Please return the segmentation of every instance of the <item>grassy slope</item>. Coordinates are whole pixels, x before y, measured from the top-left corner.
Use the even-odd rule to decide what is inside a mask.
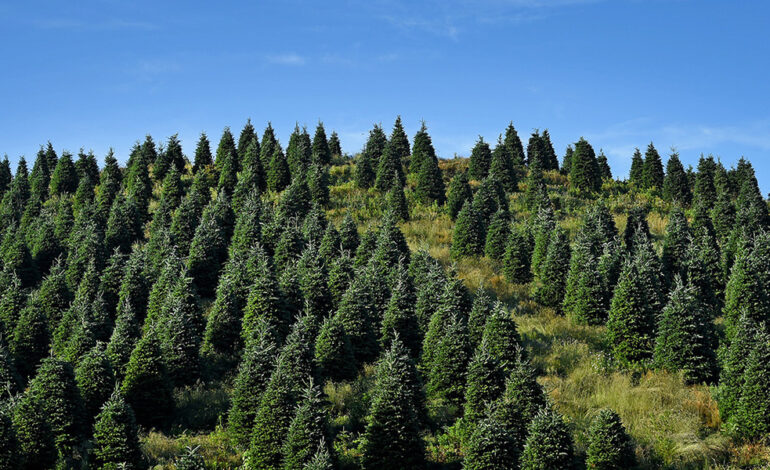
[[[578,452],[584,451],[587,428],[596,411],[604,406],[617,410],[637,445],[637,453],[642,468],[696,469],[701,468],[729,468],[770,462],[770,452],[763,446],[736,446],[719,430],[721,423],[712,390],[704,386],[685,387],[678,376],[656,371],[640,374],[614,370],[608,359],[603,327],[579,326],[528,299],[528,286],[508,284],[500,273],[496,262],[485,258],[468,258],[455,263],[458,274],[473,292],[481,286],[494,292],[510,309],[535,366],[542,372],[541,382],[555,404],[571,423]],[[145,452],[160,467],[187,446],[198,447],[212,468],[234,468],[241,459],[232,448],[216,414],[227,407],[226,385],[177,392],[184,409],[177,429],[188,429],[171,437],[153,432],[143,437]],[[361,191],[350,180],[353,167],[347,164],[333,167],[329,218],[338,223],[346,212],[351,211],[360,223],[361,232],[371,224],[376,224],[381,214],[381,197],[375,190]],[[401,227],[412,250],[423,248],[448,266],[453,223],[439,208],[415,205],[408,188],[412,219]],[[372,368],[368,368],[357,382],[345,384],[328,384],[325,389],[336,429],[356,429],[366,410],[360,399]],[[618,227],[622,231],[626,222],[624,214],[628,208],[645,202],[652,207],[648,222],[659,249],[666,223],[667,205],[659,199],[644,194],[626,193],[622,185],[608,184],[604,188]],[[585,206],[567,194],[565,177],[554,173],[547,176],[551,196],[559,207],[560,223],[574,234]],[[459,468],[456,439],[440,430],[426,437],[430,458],[438,468]],[[344,431],[337,443],[338,449],[351,459],[355,457],[355,436]],[[528,216],[520,203],[520,193],[512,195],[511,208],[516,218],[522,220]],[[441,163],[446,177],[465,165],[466,161],[455,160]],[[202,419],[213,432],[196,432],[196,426]]]

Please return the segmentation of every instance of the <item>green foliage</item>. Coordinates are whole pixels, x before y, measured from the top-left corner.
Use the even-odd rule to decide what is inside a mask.
[[[68,152],[64,152],[60,158],[59,158],[50,180],[50,191],[52,195],[60,195],[67,193],[75,194],[78,184],[78,176],[72,159],[72,155]]]
[[[534,418],[529,427],[529,433],[521,457],[520,465],[522,470],[564,470],[573,468],[573,448],[572,439],[568,428],[561,415],[549,407],[544,407]]]
[[[533,297],[543,305],[557,308],[561,307],[564,296],[566,279],[568,271],[570,255],[570,248],[568,235],[563,229],[557,228],[553,232],[549,241],[546,256],[535,278]]]
[[[354,352],[350,341],[338,315],[333,315],[325,319],[322,324],[315,343],[314,358],[319,377],[336,381],[352,379],[356,373]]]
[[[13,411],[12,422],[18,444],[19,469],[34,470],[52,468],[57,461],[57,453],[52,426],[43,405],[35,394],[27,392],[20,398]]]
[[[448,193],[446,209],[451,219],[455,220],[467,201],[472,200],[472,191],[468,182],[468,177],[465,172],[461,172],[456,174],[451,181]]]
[[[460,314],[452,313],[449,317],[442,336],[440,337],[430,358],[426,390],[430,398],[440,398],[458,406],[462,404],[465,394],[467,369],[471,354],[471,347],[468,335],[468,328],[466,320]]]
[[[137,424],[146,427],[163,427],[174,410],[174,402],[172,392],[172,387],[162,355],[161,345],[156,332],[148,331],[140,338],[131,354],[121,386],[121,392],[135,411]]]
[[[308,463],[310,463],[318,449],[318,442],[324,442],[327,436],[326,413],[320,389],[311,383],[306,388],[289,427],[281,449],[283,457],[283,470],[303,470]]]
[[[489,174],[500,183],[506,192],[515,192],[518,188],[518,176],[516,172],[513,154],[500,135],[496,146],[491,155]]]
[[[633,444],[622,423],[619,416],[610,409],[606,408],[599,411],[592,421],[588,431],[588,442],[586,463],[587,469],[598,470],[621,470],[635,467],[636,461]]]
[[[86,418],[90,424],[110,397],[110,389],[116,384],[111,364],[102,344],[97,345],[82,357],[74,371],[76,382],[84,403]]]
[[[380,125],[376,124],[370,132],[367,141],[363,150],[356,161],[355,181],[358,186],[365,189],[373,186],[375,181],[375,172],[383,154],[387,142],[387,138]]]
[[[575,145],[574,151],[571,159],[569,179],[570,181],[570,189],[579,194],[588,194],[599,191],[601,187],[601,176],[594,151],[592,147],[585,139],[581,138]]]
[[[272,191],[278,192],[283,190],[289,185],[291,177],[288,162],[280,145],[277,141],[267,167],[267,187]]]
[[[677,153],[673,152],[667,163],[666,169],[666,173],[663,184],[663,196],[667,201],[684,206],[689,206],[692,200],[692,194],[690,190],[690,186],[687,175]]]
[[[426,127],[423,121],[421,128],[414,137],[414,142],[412,154],[410,162],[410,172],[417,174],[417,183],[415,189],[415,196],[424,204],[430,204],[434,202],[442,206],[446,199],[445,189],[441,171],[438,164],[438,159],[436,154]]]
[[[511,435],[494,417],[486,417],[476,426],[467,442],[463,464],[463,470],[502,470],[513,468],[518,460],[518,453]]]
[[[468,178],[472,180],[476,180],[480,181],[487,177],[488,173],[489,173],[492,160],[492,153],[489,144],[483,140],[484,139],[480,135],[471,153],[468,170]]]
[[[399,222],[408,221],[409,219],[409,210],[407,201],[404,193],[403,188],[394,186],[387,193],[385,199],[385,206],[390,213],[394,215]]]
[[[652,143],[650,143],[646,151],[645,156],[642,177],[643,184],[646,189],[662,189],[664,182],[664,174],[663,167],[660,155],[654,147]]]
[[[499,362],[500,366],[504,371],[508,372],[512,370],[523,354],[523,350],[521,344],[521,339],[518,332],[516,323],[511,316],[502,303],[497,302],[493,307],[490,315],[485,324],[482,336],[482,342],[486,347],[492,356]]]
[[[664,275],[665,275],[669,285],[672,285],[675,277],[685,275],[685,259],[687,250],[691,240],[691,232],[684,213],[678,206],[671,211],[663,243],[663,249],[661,261]]]
[[[382,320],[380,342],[383,351],[389,349],[391,343],[396,337],[400,338],[413,358],[418,357],[421,346],[421,337],[414,309],[416,298],[414,287],[406,269],[402,263],[397,270],[394,287]]]
[[[203,213],[200,224],[196,230],[190,248],[189,256],[187,262],[187,268],[194,281],[197,291],[204,297],[210,297],[213,293],[220,270],[227,256],[227,247],[232,230],[233,216],[229,197],[224,193],[219,193],[216,199],[207,206]]]
[[[470,361],[467,372],[467,384],[465,392],[465,399],[463,424],[470,427],[471,431],[483,417],[485,412],[490,405],[499,398],[504,390],[505,382],[504,370],[500,362],[489,349],[486,342],[482,341]]]
[[[508,282],[519,284],[524,284],[532,280],[531,263],[534,242],[530,231],[528,227],[524,225],[517,225],[512,228],[507,241],[505,252],[503,256],[503,265],[502,270],[505,277]]]
[[[106,402],[96,418],[96,422],[94,426],[93,463],[101,468],[108,469],[141,469],[145,464],[142,457],[138,436],[138,430],[133,410],[119,391],[115,390]]]
[[[456,259],[481,253],[483,248],[482,229],[480,225],[480,217],[471,201],[467,201],[458,215],[454,229],[452,239],[452,244],[450,250],[451,258]]]
[[[10,349],[16,360],[18,372],[25,382],[31,376],[42,359],[47,356],[49,351],[50,333],[48,327],[48,320],[44,312],[31,298],[27,306],[21,310],[18,321],[9,342]]]
[[[770,431],[770,373],[770,337],[766,332],[758,333],[748,357],[743,375],[739,402],[729,422],[735,429],[736,434],[744,440],[758,440],[767,436]]]

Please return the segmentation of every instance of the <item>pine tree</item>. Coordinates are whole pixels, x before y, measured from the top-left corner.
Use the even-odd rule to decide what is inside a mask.
[[[472,204],[474,210],[478,216],[479,232],[481,239],[481,244],[484,244],[488,227],[495,213],[499,210],[506,212],[508,211],[508,201],[504,191],[498,181],[493,178],[488,177],[482,181],[473,198]]]
[[[421,337],[414,309],[416,298],[414,287],[406,269],[402,263],[395,273],[395,282],[392,293],[383,317],[380,332],[380,343],[383,350],[389,349],[391,343],[397,335],[409,351],[411,357],[417,358],[421,347]]]
[[[712,156],[706,157],[701,156],[697,168],[693,190],[693,201],[703,204],[706,207],[713,207],[717,197],[716,190],[714,183],[714,179],[716,170],[716,164]]]
[[[452,313],[449,317],[442,335],[436,344],[435,350],[430,358],[427,384],[426,388],[428,395],[432,398],[437,398],[445,400],[449,403],[459,406],[464,398],[466,386],[467,368],[471,355],[470,343],[466,319],[457,313]]]
[[[53,468],[57,460],[57,451],[52,430],[52,424],[39,399],[32,392],[27,392],[20,398],[13,411],[12,424],[15,431],[18,444],[18,454],[20,462],[19,469],[33,470]]]
[[[588,431],[588,442],[586,464],[588,469],[597,470],[620,470],[636,467],[636,459],[633,444],[622,423],[619,416],[610,409],[606,408],[599,411],[592,421]]]
[[[98,415],[94,427],[94,441],[93,456],[94,464],[105,469],[141,469],[145,463],[142,457],[138,435],[138,430],[134,413],[131,407],[126,401],[119,390],[115,390],[105,404]]]
[[[464,470],[505,470],[511,468],[518,460],[518,454],[510,433],[491,415],[482,420],[471,434],[466,445],[463,467]]]
[[[313,163],[321,165],[326,165],[330,164],[332,155],[323,124],[323,123],[319,121],[312,142],[312,159]]]
[[[565,230],[558,228],[552,232],[548,245],[547,253],[535,279],[535,284],[533,292],[534,298],[543,305],[555,308],[561,307],[564,296],[567,273],[569,264],[570,252],[569,239]]]
[[[0,332],[0,389],[7,393],[14,394],[20,390],[21,384],[21,380],[16,368],[14,359],[10,352],[3,335]],[[0,411],[0,416],[2,415],[2,411]]]
[[[545,129],[540,137],[540,146],[542,153],[541,157],[543,164],[543,170],[558,170],[558,158],[552,144],[548,129]]]
[[[540,134],[539,129],[535,129],[530,136],[527,146],[527,164],[530,171],[536,171],[540,172],[546,170],[543,159],[544,149]]]
[[[234,382],[228,415],[228,429],[237,444],[242,448],[248,447],[252,428],[259,406],[261,397],[269,381],[274,365],[277,346],[274,337],[275,335],[267,321],[259,320],[246,347]]]
[[[241,160],[245,160],[246,152],[249,146],[253,142],[257,142],[257,147],[259,144],[259,140],[254,127],[252,123],[250,118],[247,118],[247,121],[243,127],[239,136],[237,149],[238,155]],[[258,146],[257,148],[257,154],[259,154]]]
[[[573,468],[573,448],[572,439],[568,428],[561,415],[549,407],[545,407],[534,418],[529,427],[529,434],[521,456],[520,469],[525,470],[565,470]]]
[[[658,327],[658,333],[654,353],[654,363],[659,367],[673,372],[682,371],[685,381],[691,384],[715,381],[718,370],[714,348],[716,341],[716,331],[710,319],[710,313],[698,297],[695,287],[682,285],[681,279],[677,279],[667,305],[664,309]]]
[[[130,298],[126,298],[118,311],[113,331],[106,349],[106,353],[114,370],[115,374],[118,379],[122,379],[125,375],[125,371],[132,352],[141,335],[140,324],[135,312]]]
[[[399,222],[404,222],[409,220],[409,210],[407,201],[404,193],[403,188],[393,186],[387,193],[385,199],[385,206],[389,212],[395,216]]]
[[[519,225],[513,227],[507,241],[506,248],[503,258],[503,273],[507,281],[512,283],[523,284],[528,282],[532,279],[531,266],[533,243],[532,236],[528,228],[524,225]]]
[[[758,440],[767,436],[770,430],[770,336],[764,331],[758,335],[752,349],[748,356],[742,381],[741,396],[734,414],[730,422],[736,429],[736,434],[743,439],[750,441]]]
[[[18,444],[9,411],[7,410],[0,410],[0,469],[5,470],[11,470],[19,468],[21,458],[19,454]]]
[[[487,177],[488,173],[489,173],[492,159],[492,153],[488,143],[486,143],[483,139],[480,135],[471,153],[468,170],[468,178],[472,180],[476,180],[480,181]]]
[[[174,470],[205,470],[206,468],[205,462],[202,456],[198,452],[199,446],[193,447],[187,446],[183,454],[178,457],[174,462]]]
[[[659,189],[663,188],[664,178],[664,173],[661,158],[654,146],[651,142],[647,148],[645,155],[642,177],[643,185],[645,189]]]
[[[319,442],[325,442],[327,436],[326,423],[326,413],[320,389],[311,382],[303,392],[299,405],[289,427],[281,450],[283,457],[283,470],[303,470],[317,451]]]
[[[571,144],[566,148],[562,161],[560,172],[565,175],[569,175],[571,168],[572,158],[574,150]]]
[[[360,242],[360,238],[358,232],[356,223],[350,212],[348,212],[342,222],[339,230],[342,249],[354,254]]]
[[[329,201],[329,172],[327,166],[312,164],[307,175],[307,182],[313,203],[319,206],[324,207],[328,205]]]
[[[84,410],[84,405],[76,383],[73,369],[69,363],[50,357],[42,361],[36,375],[29,383],[29,392],[40,405],[50,424],[57,450],[66,458],[71,458],[75,446],[79,444],[85,433],[86,428],[83,414]]]
[[[466,202],[472,200],[473,194],[468,182],[468,178],[466,172],[460,172],[455,175],[451,181],[448,193],[446,209],[451,219],[455,220]]]
[[[251,274],[255,277],[253,283],[249,286],[243,315],[241,336],[244,343],[248,345],[259,331],[258,326],[260,322],[265,322],[270,328],[277,340],[282,341],[288,332],[290,320],[284,307],[278,281],[275,276],[271,260],[262,247],[257,244],[250,253]]]
[[[324,441],[321,441],[316,452],[308,463],[304,466],[304,470],[334,470],[334,461]]]
[[[483,245],[482,246],[481,230],[479,220],[479,216],[473,206],[472,202],[467,201],[458,215],[456,223],[454,228],[450,253],[453,259],[458,259],[466,256],[470,256],[481,253]]]
[[[328,141],[331,157],[342,157],[343,155],[340,142],[339,137],[336,131],[332,131]]]
[[[33,299],[29,299],[27,306],[21,311],[12,336],[9,341],[10,349],[16,360],[18,372],[24,381],[33,375],[39,362],[48,355],[49,350],[50,334],[46,316]]]
[[[754,348],[760,327],[745,311],[737,322],[732,340],[726,348],[721,359],[721,368],[719,380],[719,388],[716,395],[718,399],[720,418],[727,423],[734,419],[744,387],[744,374],[747,363],[747,356]]]
[[[348,380],[354,377],[356,372],[355,365],[355,359],[350,341],[337,315],[332,315],[325,320],[321,326],[315,345],[315,363],[320,377],[336,381]]]
[[[269,172],[271,160],[278,145],[274,130],[270,122],[269,121],[263,133],[259,149],[259,156],[262,166],[267,174],[268,170]]]
[[[294,130],[289,139],[286,151],[287,160],[291,175],[296,176],[306,171],[312,161],[312,144],[311,139],[305,126],[301,130],[296,123]]]
[[[644,234],[644,236],[648,239],[652,238],[647,220],[647,210],[645,207],[637,206],[631,208],[628,212],[627,222],[623,235],[623,239],[627,253],[633,253],[635,249],[634,240],[638,233]]]
[[[549,243],[556,228],[556,222],[552,207],[548,206],[539,211],[532,223],[532,229],[533,243],[531,265],[532,273],[536,279],[540,274],[541,265],[543,264],[547,256]]]
[[[110,390],[115,384],[115,379],[110,361],[104,350],[104,344],[100,343],[89,351],[80,361],[74,371],[76,382],[84,403],[87,422],[90,424],[110,397]]]
[[[375,359],[379,351],[377,327],[374,323],[375,314],[370,290],[368,284],[368,273],[365,269],[359,271],[354,277],[348,289],[343,296],[335,315],[342,326],[350,341],[356,361],[358,365]]]
[[[468,320],[469,336],[471,343],[474,347],[478,346],[481,342],[487,320],[492,313],[494,305],[490,296],[481,286],[475,294]]]
[[[330,268],[336,258],[342,254],[341,242],[339,233],[334,224],[330,223],[327,226],[322,239],[321,239],[318,252],[321,260]]]
[[[29,183],[31,195],[40,202],[44,201],[48,198],[51,173],[52,169],[48,168],[48,161],[42,146],[41,146],[34,163],[33,168],[29,176]]]
[[[361,442],[362,466],[365,470],[385,468],[397,468],[407,470],[425,468],[424,445],[419,434],[419,421],[420,411],[415,407],[419,400],[416,396],[415,387],[410,385],[418,382],[415,369],[399,342],[395,342],[378,362],[365,429]]]
[[[612,174],[611,169],[609,165],[608,160],[602,149],[600,149],[600,153],[597,157],[597,164],[599,171],[600,176],[602,180],[612,180]]]
[[[155,331],[149,331],[140,338],[130,356],[120,390],[135,411],[137,424],[147,427],[162,427],[174,411],[174,401],[172,393],[172,386],[163,360],[160,342]]]
[[[200,376],[200,364],[199,351],[202,340],[204,325],[204,320],[198,308],[198,300],[191,279],[186,273],[182,272],[168,295],[161,315],[164,320],[160,333],[164,354],[164,358],[171,380],[177,385],[190,385]]]
[[[203,349],[204,353],[229,354],[236,354],[243,348],[242,331],[242,321],[243,311],[247,301],[248,290],[248,281],[245,270],[244,261],[240,259],[233,259],[228,262],[224,271],[220,277],[213,306],[207,317],[203,339]]]
[[[394,187],[403,187],[405,180],[403,172],[400,150],[397,142],[389,140],[386,145],[378,163],[377,168],[375,182],[375,186],[380,192],[385,192]]]
[[[638,148],[635,148],[632,158],[630,171],[629,176],[629,182],[640,188],[643,187],[644,160]]]
[[[8,159],[6,154],[1,162],[0,160],[0,196],[4,195],[6,191],[10,188],[12,177],[10,166]]]
[[[569,177],[570,183],[570,189],[578,193],[583,194],[598,192],[601,187],[601,176],[593,148],[585,139],[581,138],[575,145],[570,167],[570,173]]]
[[[197,144],[194,157],[193,168],[193,173],[197,175],[202,170],[213,165],[213,160],[209,141],[205,133],[201,133],[200,137]]]
[[[500,135],[496,146],[491,155],[491,160],[489,174],[499,181],[506,192],[515,192],[518,188],[518,176],[514,164],[513,158]]]
[[[59,159],[51,177],[50,184],[50,191],[52,195],[61,195],[67,193],[75,194],[78,184],[78,178],[71,154],[65,151]]]
[[[267,168],[267,186],[269,190],[277,192],[283,191],[289,184],[291,176],[288,163],[280,144],[281,143],[276,142],[273,153],[269,161]]]
[[[10,273],[5,280],[6,284],[0,296],[0,334],[10,342],[13,341],[14,331],[21,316],[21,313],[27,302],[27,296],[21,288],[21,282],[14,273]],[[50,321],[47,317],[45,321]]]
[[[762,235],[754,241],[753,246],[745,246],[740,249],[736,257],[725,291],[725,301],[723,314],[727,337],[730,341],[734,339],[734,332],[739,319],[745,312],[756,325],[767,321],[770,316],[770,298],[767,294],[765,287],[770,280],[770,250],[767,244],[769,240],[767,235]]]

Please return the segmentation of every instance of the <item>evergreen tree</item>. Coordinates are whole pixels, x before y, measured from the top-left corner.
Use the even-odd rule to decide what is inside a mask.
[[[531,265],[531,270],[536,279],[540,274],[541,266],[544,262],[547,256],[549,243],[556,228],[556,222],[552,207],[545,207],[538,212],[536,217],[532,223],[533,243]]]
[[[52,424],[41,402],[35,394],[27,392],[20,398],[13,411],[12,422],[18,444],[19,468],[26,470],[33,470],[53,468],[57,460],[57,451],[52,430]]]
[[[355,177],[356,184],[360,187],[365,189],[374,185],[375,181],[375,174],[378,164],[382,157],[387,143],[387,138],[380,125],[375,124],[369,135],[367,142],[356,162]]]
[[[606,180],[612,179],[612,174],[611,169],[609,165],[607,157],[604,155],[603,150],[600,149],[600,153],[597,157],[597,165],[601,179],[603,180],[608,179]]]
[[[570,188],[577,193],[587,193],[598,192],[601,187],[601,176],[593,148],[585,139],[581,138],[576,144],[572,158],[569,177],[570,183]]]
[[[518,457],[511,434],[493,417],[487,417],[478,424],[472,433],[466,445],[463,467],[464,470],[505,470],[514,467]]]
[[[663,244],[663,251],[661,260],[664,274],[669,286],[673,285],[674,278],[678,275],[683,277],[685,274],[686,253],[691,240],[691,233],[684,213],[679,207],[675,207],[670,213]]]
[[[64,152],[59,159],[51,177],[50,184],[50,191],[52,195],[61,195],[67,193],[75,194],[78,184],[78,176],[70,153]]]
[[[298,407],[289,427],[281,449],[283,457],[283,470],[303,470],[312,459],[318,448],[318,442],[324,442],[327,436],[326,423],[326,413],[320,389],[311,383],[304,390]]]
[[[725,291],[725,303],[723,313],[727,336],[729,340],[733,340],[736,326],[741,315],[746,314],[755,324],[762,324],[770,318],[770,298],[767,294],[766,287],[770,281],[770,249],[767,245],[769,240],[767,235],[762,235],[754,241],[753,246],[745,246],[740,249],[736,257]]]
[[[76,382],[84,403],[87,422],[90,424],[110,397],[110,390],[115,384],[115,379],[109,359],[105,352],[103,342],[94,347],[81,359],[74,372]]]
[[[471,353],[467,322],[460,314],[452,312],[449,317],[441,337],[436,344],[434,353],[430,357],[427,386],[426,390],[430,397],[443,399],[452,404],[459,406],[464,398],[466,385],[467,368]]]
[[[572,157],[574,152],[572,145],[571,144],[567,146],[562,162],[560,172],[565,175],[569,175],[571,170]]]
[[[475,295],[468,320],[469,336],[471,343],[474,347],[480,344],[487,320],[492,313],[494,305],[491,298],[484,289],[479,288]]]
[[[342,249],[351,253],[355,252],[360,242],[360,238],[358,232],[356,223],[350,212],[348,212],[342,222],[339,230]]]
[[[41,146],[36,158],[31,172],[29,176],[29,183],[31,195],[39,201],[44,201],[48,198],[49,190],[49,186],[51,175],[51,170],[48,166],[48,161],[42,146]]]
[[[508,154],[515,167],[522,167],[525,162],[525,157],[522,143],[511,121],[506,129],[503,142],[506,148]]]
[[[104,469],[143,469],[144,463],[142,456],[138,436],[138,430],[133,410],[119,391],[115,390],[105,404],[98,415],[94,427],[94,441],[93,456],[94,464]]]
[[[14,359],[9,350],[5,342],[4,336],[0,332],[0,390],[10,394],[14,394],[18,392],[21,386],[21,379],[17,372]],[[0,411],[0,420],[2,420],[2,411]],[[2,427],[2,423],[0,421],[0,427]],[[2,455],[1,450],[0,455]]]
[[[529,427],[529,433],[521,457],[520,466],[521,470],[564,470],[573,468],[573,448],[572,439],[568,428],[561,415],[549,407],[545,407],[534,418]]]
[[[237,151],[235,141],[229,127],[225,127],[221,137],[215,154],[214,163],[214,167],[218,175],[221,174],[226,164],[230,166],[231,164],[236,174],[240,169],[237,161]],[[236,162],[232,162],[234,158]]]
[[[664,309],[659,324],[654,353],[654,361],[657,366],[673,372],[682,371],[686,383],[709,383],[714,381],[718,370],[714,348],[716,341],[716,331],[710,319],[710,313],[698,297],[698,292],[693,286],[685,286],[678,278],[674,287],[667,305]]]
[[[411,165],[411,171],[417,174],[417,184],[415,188],[415,194],[418,199],[425,204],[430,204],[435,202],[439,205],[443,205],[446,199],[445,188],[437,157],[429,135],[428,135],[424,121],[419,132],[415,135]]]
[[[141,335],[140,325],[130,298],[126,298],[122,303],[121,307],[118,311],[113,331],[106,349],[106,353],[114,370],[115,374],[118,379],[122,379],[125,375],[126,367],[128,363],[132,352]]]
[[[320,377],[330,379],[334,381],[348,380],[354,377],[356,372],[355,365],[355,359],[350,341],[338,316],[334,314],[325,320],[321,326],[315,345],[315,363]]]
[[[552,144],[548,129],[545,129],[540,137],[540,146],[542,153],[541,158],[544,170],[558,170],[558,158]]]
[[[50,357],[42,361],[36,375],[29,383],[29,392],[40,405],[47,418],[54,436],[57,450],[66,459],[72,459],[74,448],[85,435],[84,406],[82,399],[76,384],[74,372],[69,363]]]
[[[182,272],[168,296],[164,305],[162,315],[165,324],[160,330],[160,334],[164,351],[164,358],[170,377],[176,385],[190,385],[199,377],[200,367],[199,351],[202,340],[204,325],[204,320],[198,308],[198,300],[191,279],[186,273]]]
[[[275,334],[268,323],[263,320],[259,320],[246,347],[234,382],[230,408],[228,414],[228,429],[238,446],[242,448],[248,447],[252,426],[258,410],[262,394],[267,386],[274,366],[276,349]]]
[[[546,256],[535,279],[535,284],[533,292],[534,297],[537,301],[546,306],[557,308],[561,306],[564,296],[567,273],[569,265],[570,252],[569,239],[565,230],[558,228],[553,231],[549,242]]]
[[[484,252],[487,257],[493,260],[502,261],[506,251],[508,239],[510,238],[511,227],[510,216],[505,210],[498,210],[495,214],[490,223],[487,232]]]
[[[713,207],[717,196],[714,181],[716,168],[716,164],[712,156],[706,157],[701,156],[697,168],[693,190],[693,200],[704,205],[706,207]]]
[[[375,186],[380,192],[385,192],[394,187],[403,187],[405,180],[403,172],[401,159],[398,150],[398,146],[396,142],[388,141],[377,165],[375,182]]]
[[[726,348],[721,359],[721,368],[719,380],[719,387],[717,394],[720,416],[723,421],[727,423],[734,419],[744,388],[744,374],[747,364],[747,353],[750,354],[754,347],[760,327],[745,311],[740,317],[735,327],[734,336],[732,340]]]
[[[399,160],[401,163],[402,168],[409,168],[409,158],[411,153],[409,141],[402,125],[401,116],[397,116],[395,123],[388,142],[391,147],[394,154]]]
[[[689,206],[692,200],[692,196],[688,180],[687,175],[677,153],[673,152],[667,163],[666,169],[666,173],[663,185],[663,197],[667,200],[683,206]]]
[[[174,470],[205,470],[206,467],[204,459],[199,455],[198,451],[199,447],[193,447],[187,446],[184,453],[175,460],[174,465]]]
[[[343,296],[335,315],[342,326],[351,343],[354,355],[358,364],[373,360],[378,354],[378,332],[374,323],[375,315],[371,293],[368,287],[367,270],[361,270],[353,279],[348,289]]]
[[[387,193],[385,199],[385,206],[390,213],[395,216],[399,222],[404,222],[409,220],[409,210],[406,198],[404,193],[403,188],[393,186]]]
[[[730,422],[735,427],[737,436],[750,441],[762,439],[770,433],[770,335],[764,332],[758,335],[746,363],[741,390],[741,396],[734,414]]]
[[[312,157],[312,143],[306,128],[300,129],[298,124],[295,124],[294,130],[289,139],[286,151],[287,160],[291,175],[296,176],[305,171],[311,163]]]
[[[322,165],[327,165],[331,163],[331,157],[332,155],[329,143],[327,139],[323,123],[319,121],[313,138],[312,147],[312,160],[315,164]]]
[[[3,409],[0,413],[0,469],[5,470],[11,470],[19,468],[21,456],[19,454],[18,444],[15,431],[13,427],[9,412]]]
[[[588,469],[597,470],[620,470],[636,467],[636,459],[633,444],[622,423],[619,416],[610,409],[606,408],[599,411],[592,421],[588,431],[588,443],[586,463]]]
[[[248,292],[242,320],[242,341],[248,345],[259,331],[258,326],[261,322],[265,322],[270,328],[276,339],[280,341],[287,335],[290,320],[284,307],[278,281],[275,276],[270,258],[258,244],[252,250],[250,255],[251,273],[254,277],[254,281],[248,288]]]
[[[508,238],[505,252],[503,256],[503,273],[508,282],[522,284],[529,282],[532,278],[531,267],[531,263],[533,248],[533,241],[532,236],[528,228],[524,225],[519,225],[513,227]]]
[[[506,192],[515,192],[518,188],[518,176],[516,172],[512,155],[502,139],[499,135],[497,144],[491,155],[491,160],[489,174],[499,181]]]
[[[482,341],[473,356],[468,366],[463,421],[469,435],[478,423],[482,419],[487,408],[500,397],[504,390],[505,382],[504,372],[499,361],[490,351],[485,342]]]
[[[259,153],[259,140],[254,127],[249,117],[241,131],[238,142],[237,151],[239,157],[242,161],[246,159],[246,151],[252,142],[257,142],[257,156]]]
[[[227,256],[227,247],[233,227],[233,216],[229,198],[226,193],[221,193],[206,208],[203,213],[200,224],[196,230],[190,248],[187,267],[198,291],[204,297],[210,297],[213,293],[221,267]]]
[[[274,150],[267,167],[267,187],[272,191],[279,192],[285,189],[289,184],[291,179],[288,163],[279,142],[276,142],[274,146]]]
[[[644,160],[638,148],[635,148],[632,158],[630,171],[629,176],[629,182],[641,188],[644,184],[643,180],[644,178],[643,174],[644,172]]]
[[[217,192],[221,191],[227,193],[228,195],[232,195],[237,184],[238,178],[238,173],[240,170],[240,165],[237,152],[234,148],[230,148],[228,157],[224,159],[219,167],[219,177],[217,187]]]
[[[208,315],[203,340],[203,349],[206,353],[229,354],[236,354],[243,348],[242,331],[242,321],[243,311],[247,301],[248,289],[248,280],[245,272],[243,260],[239,259],[233,259],[228,262],[217,287],[215,301]]]
[[[12,177],[10,166],[8,159],[6,154],[3,159],[0,163],[0,197],[10,188]]]
[[[645,155],[642,177],[643,184],[646,189],[660,189],[663,187],[664,179],[664,173],[661,158],[651,142],[647,148]]]
[[[279,142],[276,140],[274,129],[269,121],[263,133],[259,149],[259,156],[262,166],[265,170],[266,173],[269,172],[271,161]]]
[[[647,220],[647,209],[640,206],[631,208],[628,212],[627,222],[623,235],[623,239],[627,253],[633,253],[635,249],[634,240],[638,233],[644,234],[644,236],[648,239],[652,238]]]
[[[472,202],[467,201],[458,215],[456,223],[454,228],[450,252],[453,259],[458,259],[465,256],[470,256],[481,253],[482,249],[482,235],[479,220],[479,216],[473,206]]]
[[[487,177],[488,173],[489,173],[492,159],[492,153],[488,143],[486,143],[483,139],[480,135],[471,153],[468,170],[468,178],[472,180],[476,180],[480,181]]]
[[[451,181],[448,194],[446,208],[449,215],[452,220],[455,220],[466,202],[472,200],[472,191],[469,185],[467,174],[464,172],[460,172],[455,175]]]
[[[200,137],[197,144],[194,157],[193,168],[193,173],[197,175],[200,171],[213,165],[213,159],[210,147],[210,143],[205,133],[201,133]]]
[[[324,264],[330,268],[336,258],[341,255],[341,242],[339,233],[333,223],[329,223],[320,242],[319,249],[319,255]]]
[[[544,149],[540,134],[539,129],[535,129],[530,136],[527,146],[527,163],[530,171],[536,171],[540,172],[545,170],[543,159]]]
[[[18,321],[9,342],[10,349],[16,361],[18,372],[24,381],[33,375],[39,362],[48,355],[49,350],[50,334],[46,315],[33,299],[29,299],[27,306],[21,310]]]
[[[526,187],[524,200],[527,208],[531,213],[536,213],[541,209],[545,207],[550,207],[551,203],[546,183],[545,182],[542,170],[536,168],[529,171],[526,181]]]
[[[421,346],[421,337],[414,309],[416,298],[414,287],[405,267],[401,264],[395,274],[395,282],[389,302],[382,320],[380,342],[382,349],[387,350],[395,337],[399,337],[409,351],[411,357],[416,358],[419,354]]]
[[[328,141],[331,157],[342,157],[343,155],[340,142],[339,137],[336,131],[332,131]]]
[[[425,468],[424,451],[423,443],[419,433],[419,410],[415,408],[419,400],[416,396],[415,387],[410,385],[418,382],[415,369],[399,342],[395,342],[379,361],[371,394],[371,402],[366,420],[366,426],[361,442],[362,466],[365,470],[385,468],[397,468],[407,470]]]
[[[493,178],[485,178],[482,182],[475,194],[472,202],[474,211],[476,212],[479,218],[479,230],[482,246],[486,239],[486,233],[489,225],[495,213],[499,210],[506,212],[508,211],[508,201],[504,191],[498,181]]]
[[[174,407],[174,401],[172,393],[172,387],[162,355],[160,342],[155,331],[149,331],[140,338],[131,354],[121,386],[121,391],[135,412],[137,424],[147,427],[162,427],[173,413]]]

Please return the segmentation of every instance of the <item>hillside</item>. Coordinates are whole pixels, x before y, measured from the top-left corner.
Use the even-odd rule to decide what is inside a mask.
[[[187,157],[175,135],[159,146],[150,137],[135,146],[124,167],[110,154],[100,166],[92,154],[72,155],[41,147],[30,172],[23,158],[12,176],[8,159],[0,163],[2,288],[0,303],[0,381],[8,391],[0,399],[0,468],[229,468],[338,469],[419,468],[445,469],[566,468],[759,468],[770,463],[770,338],[769,334],[770,216],[750,163],[742,159],[730,170],[712,157],[702,157],[696,168],[685,168],[675,153],[664,162],[653,144],[635,155],[628,180],[614,179],[606,158],[581,137],[558,158],[547,131],[533,133],[524,145],[511,123],[494,146],[480,139],[469,158],[438,160],[425,125],[409,140],[398,118],[390,134],[375,125],[362,152],[349,157],[336,134],[296,128],[284,150],[270,125],[259,135],[249,121],[237,137],[226,128],[215,149],[204,134]]]

